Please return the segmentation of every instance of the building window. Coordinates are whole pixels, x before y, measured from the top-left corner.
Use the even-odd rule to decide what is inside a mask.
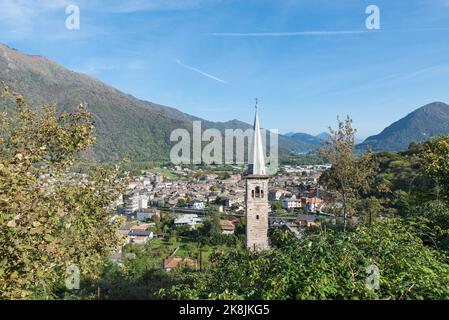
[[[255,196],[254,190],[251,191],[252,194],[252,198],[256,197]]]
[[[256,219],[259,220],[259,215],[256,215]]]
[[[261,190],[261,198],[264,198],[264,192],[265,191]]]
[[[261,196],[260,190],[261,191],[259,186],[258,185],[255,189],[255,196],[256,198],[260,198]]]

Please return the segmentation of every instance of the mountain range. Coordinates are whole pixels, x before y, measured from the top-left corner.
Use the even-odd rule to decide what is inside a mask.
[[[24,54],[13,48],[0,44],[0,81],[8,85],[12,90],[22,94],[32,108],[48,104],[57,104],[60,111],[72,111],[80,103],[86,103],[94,118],[96,129],[96,144],[83,154],[83,159],[87,161],[113,161],[121,159],[126,156],[135,161],[158,160],[168,160],[170,150],[170,134],[174,129],[183,128],[191,132],[193,121],[202,121],[202,129],[216,128],[222,131],[226,129],[240,129],[245,130],[253,126],[235,119],[227,122],[212,122],[180,111],[174,108],[138,99],[120,91],[88,75],[72,71],[42,56]],[[440,134],[449,134],[449,106],[441,102],[434,102],[418,109],[388,127],[379,134],[367,139],[357,147],[361,150],[370,144],[374,151],[396,151],[404,149],[413,141],[420,142]],[[296,154],[307,153],[316,149],[327,136],[327,132],[315,136],[304,133],[290,133],[285,135],[279,135],[279,152],[281,159],[292,153]],[[0,111],[13,112],[13,107],[0,99]]]
[[[182,112],[177,109],[138,99],[128,94],[122,92],[90,76],[72,71],[42,56],[28,55],[0,43],[0,80],[8,85],[10,89],[23,95],[30,106],[41,106],[45,104],[57,104],[60,111],[71,111],[82,102],[87,103],[88,111],[92,113],[96,128],[96,142],[92,148],[83,154],[83,158],[88,161],[113,161],[121,159],[126,156],[135,161],[156,160],[168,160],[170,151],[170,135],[173,130],[179,128],[184,128],[192,132],[192,121],[202,121],[202,128],[216,128],[222,131],[226,129],[247,129],[253,126],[238,120],[233,120],[226,122],[212,122]],[[310,150],[306,146],[286,136],[279,135],[279,151],[281,155],[291,153],[303,153]],[[10,111],[14,110],[4,102],[0,100],[0,111]]]
[[[285,135],[300,144],[303,145],[304,149],[308,149],[308,150],[312,151],[321,146],[322,144],[326,139],[328,135],[329,134],[324,132],[317,135],[316,136],[305,133],[297,132],[299,133],[289,132],[291,133],[286,133]]]
[[[298,133],[290,132],[285,134],[285,136],[289,137],[294,140],[303,145],[304,148],[310,150],[308,151],[313,151],[317,148],[323,145],[329,135],[329,133],[325,132],[323,132],[317,135],[312,135],[305,133],[298,132],[300,133]],[[359,137],[355,137],[355,144],[359,144],[363,142],[363,140],[358,138]]]

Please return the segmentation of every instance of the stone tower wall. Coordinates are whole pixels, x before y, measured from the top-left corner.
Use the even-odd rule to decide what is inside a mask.
[[[246,223],[246,245],[249,250],[263,250],[268,248],[268,216],[270,209],[268,199],[268,177],[264,176],[248,176],[246,180]],[[256,187],[259,187],[258,193]]]

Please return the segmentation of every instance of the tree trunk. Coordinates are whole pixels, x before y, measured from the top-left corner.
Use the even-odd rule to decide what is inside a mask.
[[[346,232],[347,220],[347,216],[346,195],[345,193],[341,194],[343,195],[343,232]]]

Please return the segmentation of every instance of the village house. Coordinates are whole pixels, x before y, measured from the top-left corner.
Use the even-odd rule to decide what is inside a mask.
[[[192,200],[194,201],[189,202],[187,206],[192,209],[199,210],[203,210],[205,207],[205,205],[203,201],[196,200]]]
[[[207,199],[207,203],[213,203],[217,200],[217,196],[214,192],[212,195],[212,193],[208,195],[207,194],[206,201]]]
[[[186,266],[194,270],[198,269],[197,268],[197,261],[189,258],[175,257],[171,257],[166,259],[163,261],[163,268],[164,268],[166,272],[170,272],[173,269],[179,266]]]
[[[227,220],[220,220],[220,229],[221,227],[222,234],[229,235],[234,234],[235,230],[235,224],[233,221]]]
[[[291,196],[291,192],[290,192],[287,190],[279,188],[275,189],[273,189],[269,191],[268,198],[269,201],[273,201],[280,200],[284,198],[289,197]]]
[[[153,184],[157,184],[165,182],[164,181],[164,176],[161,174],[153,174],[150,176],[150,180]]]
[[[160,218],[160,211],[154,208],[149,208],[145,209],[139,210],[136,212],[136,219],[140,221],[141,221],[152,218],[154,216],[159,216]]]
[[[225,203],[226,207],[231,208],[236,208],[243,204],[244,200],[244,199],[243,195],[239,196],[229,196],[225,201]]]
[[[142,223],[138,221],[132,221],[128,222],[119,229],[118,232],[119,235],[125,236],[125,240],[124,244],[133,243],[145,243],[153,238],[153,233],[148,231],[150,227],[154,226],[154,223]]]
[[[128,188],[132,190],[136,188],[137,187],[142,185],[140,180],[130,180],[128,184]]]
[[[289,198],[284,198],[282,201],[282,208],[285,209],[289,210],[290,209],[301,208],[302,204],[301,200],[296,198],[296,197],[297,196],[293,195]]]
[[[235,182],[239,182],[243,179],[242,178],[240,174],[237,174],[233,175],[229,175],[231,176],[227,179]]]
[[[309,189],[303,190],[301,193],[301,197],[304,198],[308,198],[319,197],[320,192],[318,188],[311,188]]]
[[[136,221],[126,222],[123,226],[121,226],[117,232],[118,234],[122,236],[126,236],[128,235],[130,230],[131,230],[131,227],[138,224],[140,222]]]
[[[321,199],[317,197],[312,197],[314,198],[302,198],[302,207],[305,211],[310,212],[320,212],[324,204],[324,201]]]
[[[190,226],[191,229],[195,228],[196,226],[202,224],[202,219],[197,216],[199,215],[195,214],[183,214],[174,220],[174,226],[177,227],[186,226],[186,225]]]
[[[139,179],[141,182],[142,187],[150,189],[151,188],[152,188],[151,180],[150,177],[146,176],[143,176]]]
[[[335,224],[336,221],[334,216],[330,215],[320,214],[311,214],[307,215],[299,215],[295,222],[298,226],[308,228],[313,227],[317,227],[321,226],[321,222],[325,221],[328,223]]]
[[[167,205],[171,208],[175,206],[177,203],[177,199],[175,199],[171,197],[166,197],[164,200],[165,205]]]
[[[212,181],[218,179],[218,175],[216,174],[209,174],[207,175],[206,176],[206,181]]]
[[[314,215],[299,215],[296,221],[297,224],[301,227],[309,228],[314,227],[319,227],[320,225],[321,224],[317,221],[317,217]]]
[[[150,240],[153,239],[153,232],[151,232],[147,230],[130,230],[128,236],[128,243],[137,244],[144,244]]]
[[[126,195],[123,197],[124,205],[124,213],[127,215],[131,215],[137,211],[143,209],[147,209],[148,207],[149,197],[146,189],[141,189],[143,190],[134,190],[130,193]]]

